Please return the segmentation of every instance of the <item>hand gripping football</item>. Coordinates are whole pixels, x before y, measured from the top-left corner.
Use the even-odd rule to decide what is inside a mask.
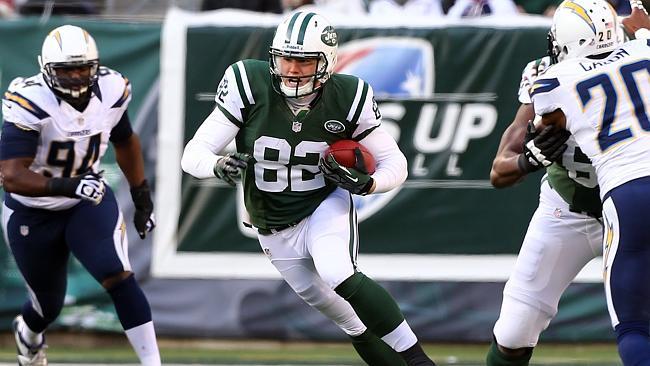
[[[368,174],[374,174],[376,167],[376,162],[372,154],[368,150],[367,148],[356,141],[352,140],[338,140],[329,146],[329,148],[325,151],[324,156],[331,153],[336,161],[343,166],[350,168],[358,168],[354,150],[357,148],[360,149],[363,157],[365,169]]]

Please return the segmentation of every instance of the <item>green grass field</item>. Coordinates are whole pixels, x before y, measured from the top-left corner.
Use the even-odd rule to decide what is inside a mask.
[[[235,341],[188,339],[163,339],[159,342],[164,363],[184,364],[237,365],[363,365],[350,345],[342,343],[287,342],[263,341]],[[48,358],[51,363],[96,363],[135,364],[137,360],[125,340],[115,336],[98,336],[82,333],[80,334],[50,335],[49,340]],[[531,365],[543,365],[610,366],[621,365],[614,344],[542,344],[537,347]],[[425,350],[440,365],[482,365],[488,344],[425,344]],[[10,335],[6,334],[0,337],[0,362],[11,363],[15,361],[15,353]]]

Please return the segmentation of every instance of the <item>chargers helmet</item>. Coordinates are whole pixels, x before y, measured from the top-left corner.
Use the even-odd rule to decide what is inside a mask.
[[[555,62],[570,58],[593,56],[610,52],[623,42],[623,36],[618,23],[616,12],[606,0],[565,0],[558,7],[553,18],[553,23],[549,35],[549,54]]]
[[[82,28],[70,25],[65,25],[52,30],[46,37],[43,43],[41,54],[38,58],[41,71],[47,84],[57,95],[65,100],[89,99],[90,95],[89,90],[98,79],[99,58],[97,46],[92,36]],[[78,78],[74,78],[57,74],[57,70],[69,68],[82,68],[89,67],[89,74]]]
[[[337,51],[338,41],[336,33],[330,22],[320,15],[312,12],[296,12],[284,19],[277,28],[269,51],[270,57],[269,61],[271,74],[274,80],[274,88],[283,95],[287,97],[299,97],[311,94],[320,89],[331,76],[337,61]],[[282,79],[297,79],[282,74],[279,65],[281,57],[312,59],[317,59],[316,67],[313,74],[305,75],[300,78],[312,78],[304,86],[297,82],[295,87],[286,85]]]

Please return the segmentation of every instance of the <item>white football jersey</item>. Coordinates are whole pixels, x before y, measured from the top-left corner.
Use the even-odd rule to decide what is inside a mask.
[[[577,183],[588,188],[593,188],[598,185],[596,175],[596,171],[580,149],[572,134],[566,142],[567,148],[563,154],[560,162],[556,163],[562,166],[567,172],[566,176]],[[532,102],[530,94],[531,88],[538,77],[544,79],[544,72],[551,66],[551,61],[549,56],[544,57],[531,61],[524,67],[518,93],[518,100],[523,104],[531,104]]]
[[[645,176],[650,176],[650,121],[646,113],[650,108],[648,101],[650,97],[650,42],[645,40],[636,40],[625,43],[611,53],[607,58],[598,60],[585,58],[569,59],[551,67],[538,78],[531,89],[531,94],[536,114],[542,115],[561,109],[567,117],[566,127],[573,135],[584,153],[588,156],[595,168],[600,186],[601,197],[614,188],[631,180]]]
[[[117,72],[105,67],[100,67],[98,80],[93,89],[93,95],[86,109],[81,113],[66,102],[57,98],[46,84],[41,73],[26,79],[18,78],[12,81],[2,100],[2,111],[4,122],[10,122],[23,129],[37,131],[39,135],[37,151],[30,169],[35,172],[50,177],[67,177],[79,175],[91,167],[95,172],[99,171],[100,160],[107,148],[111,130],[119,122],[131,99],[131,86],[129,81]],[[11,193],[12,197],[26,206],[47,209],[59,210],[68,208],[79,202],[78,199],[63,197],[28,197]]]

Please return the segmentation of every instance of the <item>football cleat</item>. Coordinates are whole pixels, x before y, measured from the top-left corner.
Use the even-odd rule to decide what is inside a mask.
[[[35,346],[29,345],[23,338],[19,330],[22,327],[26,325],[21,315],[19,315],[14,318],[12,325],[15,337],[17,352],[18,366],[48,366],[45,350],[47,347],[44,338],[40,345]]]

